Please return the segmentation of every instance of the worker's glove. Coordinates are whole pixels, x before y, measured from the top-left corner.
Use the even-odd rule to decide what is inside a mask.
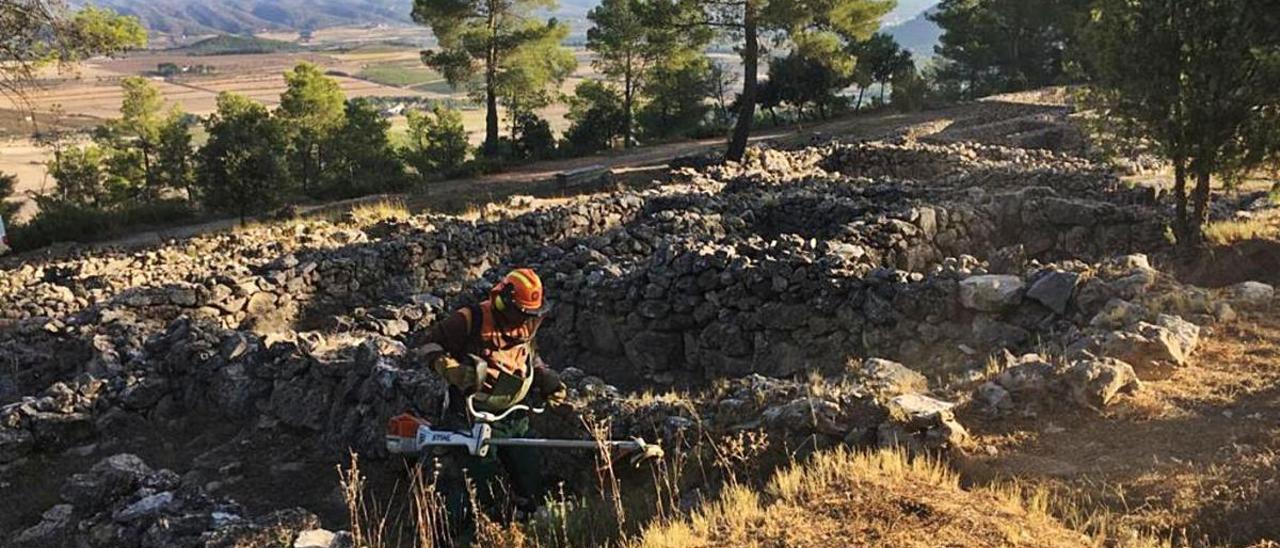
[[[562,385],[544,396],[547,405],[554,408],[568,404],[568,392],[565,386]]]
[[[642,463],[657,460],[663,458],[665,454],[662,448],[657,445],[643,443],[643,440],[637,439],[636,441],[640,442],[641,447],[630,454],[628,458],[635,467],[639,467]]]
[[[566,387],[562,386],[560,388],[544,396],[546,407],[557,414],[566,415],[572,414],[578,410],[577,406],[568,398],[568,391]]]
[[[568,390],[566,385],[555,371],[543,365],[539,365],[533,370],[534,381],[543,397],[547,407],[558,412],[568,412],[574,410],[568,399]]]
[[[474,367],[466,365],[451,356],[447,354],[440,354],[432,363],[433,368],[449,385],[457,387],[465,391],[473,386],[476,374]]]

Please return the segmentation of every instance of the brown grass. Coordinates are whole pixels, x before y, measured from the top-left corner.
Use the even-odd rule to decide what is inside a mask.
[[[960,488],[958,476],[942,463],[926,458],[911,459],[896,450],[862,454],[840,449],[815,455],[812,460],[785,468],[776,474],[762,493],[741,485],[728,485],[719,498],[685,519],[670,520],[649,527],[629,545],[644,548],[702,546],[1000,546],[1079,546],[1097,543],[1080,533],[1069,530],[1047,513],[1043,502],[1029,501],[1016,490],[986,488],[967,491]]]
[[[1273,238],[1280,235],[1280,228],[1273,223],[1260,219],[1248,219],[1244,220],[1222,221],[1209,223],[1204,229],[1204,235],[1207,241],[1216,245],[1229,245],[1236,242],[1253,239],[1266,238]]]
[[[400,199],[388,199],[369,203],[362,203],[355,206],[351,209],[349,215],[353,222],[359,226],[369,226],[385,220],[407,220],[411,215],[404,201]]]

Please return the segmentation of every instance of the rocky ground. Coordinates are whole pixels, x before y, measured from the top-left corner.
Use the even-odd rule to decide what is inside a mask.
[[[40,259],[8,259],[0,276],[0,491],[16,508],[0,515],[0,537],[17,546],[247,546],[331,544],[330,530],[347,529],[334,467],[351,450],[391,471],[381,440],[388,416],[437,407],[441,383],[405,355],[417,335],[452,308],[475,300],[512,265],[530,265],[542,275],[557,308],[537,341],[549,362],[563,369],[584,414],[610,418],[613,436],[640,435],[695,452],[702,441],[758,431],[794,456],[825,448],[894,446],[983,461],[987,476],[1018,475],[997,458],[1018,445],[1010,432],[1070,416],[1106,417],[1196,366],[1203,348],[1231,326],[1265,316],[1276,303],[1272,285],[1239,279],[1209,289],[1183,284],[1169,266],[1168,201],[1149,187],[1125,185],[1110,169],[1062,151],[1011,147],[1011,135],[1063,145],[1063,136],[1017,124],[986,144],[948,139],[823,144],[791,150],[752,149],[743,163],[676,168],[663,182],[541,206],[521,198],[484,210],[479,220],[429,214],[366,222],[294,221],[181,240],[141,250],[93,251]],[[589,457],[551,455],[569,490],[591,491]],[[705,474],[680,485],[681,506],[695,507],[723,484]],[[541,431],[562,436],[586,436],[572,416],[539,418]],[[1260,195],[1229,200],[1220,214],[1275,207]],[[1280,525],[1263,523],[1252,540],[1280,534]],[[949,128],[955,138],[981,138],[981,131]]]

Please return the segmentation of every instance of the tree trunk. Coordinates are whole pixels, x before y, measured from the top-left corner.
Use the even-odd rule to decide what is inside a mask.
[[[489,10],[488,22],[489,36],[489,42],[486,53],[485,80],[486,108],[486,134],[483,146],[487,154],[492,155],[498,151],[499,129],[499,120],[497,110],[496,83],[497,53],[496,35],[497,15],[495,10],[491,6]]]
[[[1203,229],[1208,221],[1209,213],[1208,208],[1210,197],[1211,174],[1207,172],[1196,173],[1196,187],[1193,194],[1194,214],[1191,226],[1191,239],[1197,251],[1204,245],[1203,236]]]
[[[622,131],[623,141],[623,149],[630,148],[632,139],[633,101],[633,80],[630,67],[630,60],[628,59],[628,67],[624,75],[624,115]]]
[[[860,111],[863,102],[865,91],[865,87],[860,85],[859,88],[859,93],[856,106],[854,111]]]
[[[1179,250],[1186,252],[1190,248],[1190,239],[1189,220],[1187,215],[1186,170],[1185,160],[1181,158],[1174,158],[1175,182],[1174,186],[1175,208],[1174,231]]]
[[[774,127],[778,127],[780,126],[778,118],[775,107],[769,107],[768,110],[770,114],[772,122]]]
[[[880,96],[881,106],[884,106],[886,103],[886,81],[879,81],[881,87],[880,92]]]
[[[150,155],[150,147],[143,141],[141,148],[143,160],[144,178],[146,189],[143,191],[148,203],[154,201],[158,196],[152,169]]]
[[[725,156],[727,160],[740,161],[744,155],[752,125],[755,111],[759,47],[756,14],[756,6],[753,0],[747,0],[744,12],[743,28],[744,32],[744,44],[742,55],[744,65],[743,90],[739,100],[739,113]]]

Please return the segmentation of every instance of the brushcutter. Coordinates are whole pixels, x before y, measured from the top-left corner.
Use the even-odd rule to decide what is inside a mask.
[[[463,432],[433,428],[428,421],[410,414],[402,414],[390,419],[386,442],[387,450],[393,454],[418,454],[431,447],[463,447],[473,456],[486,456],[491,446],[518,446],[553,449],[589,449],[614,448],[632,452],[631,461],[637,465],[644,460],[663,457],[663,452],[660,446],[649,444],[639,437],[628,440],[589,440],[530,438],[492,438],[491,424],[505,418],[514,412],[523,410],[533,413],[542,413],[543,409],[520,404],[496,414],[474,409],[473,395],[466,398],[466,410],[474,420],[470,432]]]

